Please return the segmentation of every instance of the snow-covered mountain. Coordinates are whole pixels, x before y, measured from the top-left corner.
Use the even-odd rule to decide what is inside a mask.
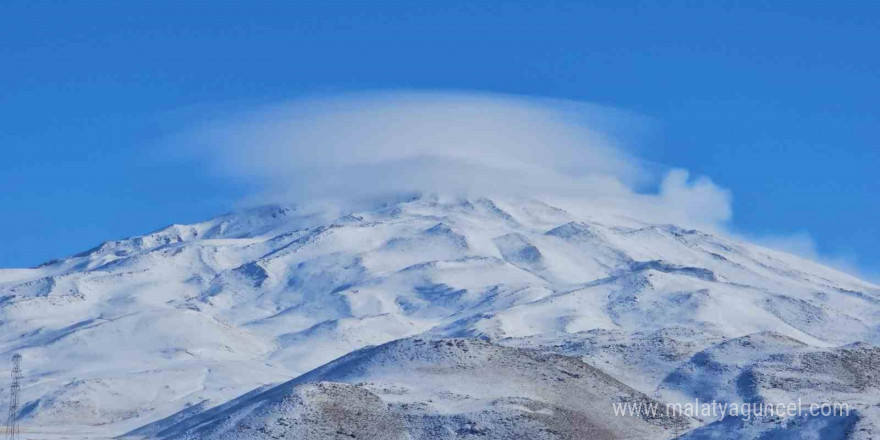
[[[322,438],[344,431],[358,438],[452,438],[522,436],[533,438],[582,438],[587,431],[596,438],[702,438],[723,431],[727,438],[798,435],[800,431],[822,432],[825,438],[877,438],[880,412],[880,287],[803,259],[717,235],[607,215],[578,215],[537,200],[413,197],[347,210],[275,206],[255,208],[190,225],[174,225],[142,237],[109,242],[83,253],[34,268],[0,270],[0,356],[24,355],[21,423],[30,437],[122,435],[156,438]],[[677,418],[614,417],[610,405],[622,401],[682,401],[696,397],[731,402],[764,400],[845,401],[857,408],[852,417],[788,421],[754,421],[747,429],[736,422]]]

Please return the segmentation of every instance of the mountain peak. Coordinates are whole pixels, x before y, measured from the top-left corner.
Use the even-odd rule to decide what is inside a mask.
[[[416,344],[419,338],[466,336],[514,345],[540,341],[544,350],[577,350],[592,363],[607,364],[640,393],[653,393],[675,369],[674,363],[720,342],[752,334],[778,334],[817,350],[858,341],[879,342],[880,293],[875,286],[789,256],[735,240],[668,225],[616,224],[611,217],[599,223],[535,200],[472,198],[448,199],[419,195],[348,206],[259,206],[190,225],[173,225],[143,236],[108,242],[87,252],[35,269],[0,271],[0,318],[6,331],[0,341],[4,352],[18,351],[26,358],[31,377],[42,377],[25,388],[33,409],[23,417],[35,426],[59,419],[114,431],[144,425],[201,402],[221,403],[258,386],[286,381],[357,350],[403,338],[405,342],[383,348]],[[452,340],[441,343],[468,349],[455,368],[468,368],[489,342]],[[413,349],[413,353],[428,356],[430,348]],[[124,396],[109,390],[138,389]],[[383,357],[398,366],[406,359]]]

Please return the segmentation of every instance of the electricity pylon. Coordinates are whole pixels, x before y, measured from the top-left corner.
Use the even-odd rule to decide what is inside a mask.
[[[12,359],[13,363],[13,367],[11,373],[12,382],[10,388],[10,395],[9,410],[6,425],[6,440],[14,440],[18,439],[19,429],[17,417],[18,415],[19,403],[20,381],[22,375],[21,370],[21,354],[15,354]]]

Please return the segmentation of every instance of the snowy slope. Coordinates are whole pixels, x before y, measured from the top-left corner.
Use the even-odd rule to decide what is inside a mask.
[[[145,236],[106,243],[86,252],[32,269],[0,270],[0,357],[23,354],[25,370],[23,425],[35,430],[62,425],[71,430],[119,435],[189,408],[208,409],[257,387],[288,380],[360,348],[412,336],[482,338],[510,346],[548,350],[578,357],[641,392],[669,400],[694,394],[684,377],[692,357],[735,338],[767,333],[821,353],[854,342],[880,343],[880,287],[802,259],[735,240],[675,226],[642,224],[632,219],[578,216],[539,201],[412,197],[348,210],[271,206],[248,210],[192,225],[175,225]],[[749,358],[758,363],[763,354],[798,351],[787,344],[772,344]],[[715,378],[716,396],[729,396],[727,378]]]
[[[269,435],[275,438],[331,438],[339,431],[352,438],[450,439],[455,438],[589,438],[593,439],[634,438],[666,438],[693,423],[682,417],[618,417],[613,414],[612,401],[647,402],[651,399],[577,359],[530,350],[503,347],[472,339],[427,340],[410,338],[356,351],[298,378],[256,395],[247,395],[223,407],[171,424],[157,434],[158,438],[188,439],[261,439]]]

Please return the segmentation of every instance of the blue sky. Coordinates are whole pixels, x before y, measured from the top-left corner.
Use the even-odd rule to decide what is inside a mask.
[[[451,2],[164,2],[57,2],[8,0],[0,3],[0,238],[0,267],[22,267],[83,250],[106,240],[143,233],[165,225],[200,220],[226,211],[253,189],[208,172],[202,164],[159,155],[164,137],[220,113],[314,94],[387,89],[472,90],[585,101],[632,111],[656,121],[656,130],[638,152],[641,157],[708,176],[733,192],[733,228],[755,238],[808,233],[823,256],[855,262],[866,274],[880,273],[880,185],[876,173],[880,158],[880,56],[873,46],[880,38],[880,3],[864,1],[738,2]]]

